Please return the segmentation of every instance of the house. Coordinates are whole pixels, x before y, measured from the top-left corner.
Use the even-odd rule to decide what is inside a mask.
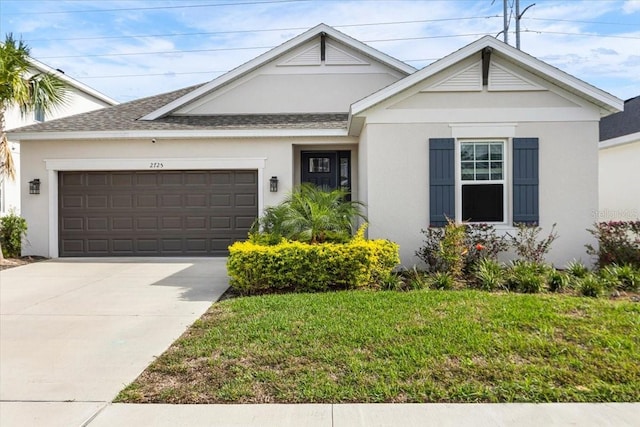
[[[640,220],[640,96],[624,101],[624,111],[603,118],[600,125],[599,166],[599,211],[594,221],[625,221]]]
[[[46,73],[56,76],[65,83],[68,89],[67,101],[46,116],[43,110],[35,110],[30,116],[22,116],[17,106],[10,107],[5,113],[5,126],[7,130],[61,118],[109,106],[118,105],[117,101],[67,76],[60,70],[54,69],[32,58],[28,58],[32,69],[32,73]],[[20,145],[17,141],[10,139],[9,145],[16,168],[16,180],[0,177],[0,216],[13,210],[20,214],[20,203],[21,191],[28,191],[28,183],[22,182],[20,166]]]
[[[42,180],[41,194],[23,194],[23,213],[30,226],[28,253],[53,256],[223,255],[232,241],[245,238],[249,227],[264,207],[278,203],[291,188],[302,182],[350,189],[353,198],[366,203],[370,237],[388,238],[400,244],[402,261],[409,266],[418,262],[413,253],[422,243],[421,228],[443,224],[446,218],[494,223],[503,233],[513,229],[514,222],[539,223],[547,232],[555,222],[560,235],[548,260],[560,264],[584,256],[584,244],[589,242],[593,211],[598,209],[598,126],[601,117],[621,111],[623,104],[619,99],[491,37],[483,37],[419,71],[328,26],[321,24],[214,80],[204,84],[63,119],[17,129],[12,136],[23,144],[23,166],[29,177]]]

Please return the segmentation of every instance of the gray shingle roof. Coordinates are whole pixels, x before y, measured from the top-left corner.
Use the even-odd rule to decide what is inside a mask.
[[[230,115],[192,116],[169,116],[150,121],[138,119],[201,86],[197,85],[168,93],[132,101],[115,106],[11,130],[11,133],[74,132],[124,131],[155,130],[205,130],[228,129],[346,129],[348,113],[298,114],[252,114]]]
[[[602,141],[618,137],[635,133],[640,131],[640,96],[625,101],[624,107],[624,111],[602,118],[600,122],[600,141]]]

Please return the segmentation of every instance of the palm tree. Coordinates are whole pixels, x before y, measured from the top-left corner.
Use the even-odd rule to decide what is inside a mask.
[[[63,81],[53,75],[39,72],[34,73],[29,57],[29,48],[22,40],[16,41],[11,34],[7,34],[4,44],[0,44],[0,179],[7,178],[15,181],[15,166],[5,131],[5,113],[9,107],[17,106],[23,117],[35,110],[40,110],[46,113],[65,103],[67,96],[67,90]],[[0,260],[3,259],[1,247],[0,248]]]
[[[263,232],[279,237],[311,243],[334,242],[346,241],[353,235],[354,220],[358,217],[367,220],[361,212],[364,205],[360,202],[354,201],[346,201],[347,192],[341,189],[326,191],[311,184],[303,184],[291,192],[280,205],[267,208],[264,215],[257,223]]]

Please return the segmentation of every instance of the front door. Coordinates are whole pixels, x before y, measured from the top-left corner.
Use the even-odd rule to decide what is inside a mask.
[[[351,167],[350,163],[351,155],[351,151],[303,151],[301,154],[301,179],[302,183],[311,183],[319,187],[331,190],[341,188],[347,191],[351,192]]]

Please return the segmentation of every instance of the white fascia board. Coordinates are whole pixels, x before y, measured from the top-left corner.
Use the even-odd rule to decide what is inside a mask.
[[[351,114],[357,115],[400,92],[476,53],[486,47],[490,47],[501,53],[510,61],[553,83],[573,90],[578,95],[589,100],[611,113],[622,111],[624,107],[624,101],[562,71],[490,36],[486,36],[427,66],[421,70],[351,105]]]
[[[599,142],[599,149],[605,149],[628,144],[636,142],[640,142],[640,132],[636,132],[631,134],[625,135],[619,137],[613,138]]]
[[[32,66],[42,72],[53,75],[55,76],[69,85],[83,92],[108,104],[112,106],[118,105],[119,102],[84,84],[68,76],[64,73],[45,64],[39,61],[29,57],[28,60]]]
[[[254,70],[312,39],[320,34],[325,33],[331,37],[357,50],[406,74],[410,74],[416,71],[415,68],[379,51],[340,32],[325,24],[320,24],[303,33],[264,53],[193,91],[144,116],[139,120],[155,120],[177,109],[191,101],[228,83]]]
[[[195,131],[173,130],[115,131],[100,131],[94,132],[90,131],[76,132],[28,132],[8,133],[10,139],[16,141],[39,140],[85,140],[108,139],[129,139],[152,138],[188,139],[205,138],[231,138],[274,137],[312,137],[317,136],[322,137],[347,136],[347,129],[238,129],[226,129],[222,130],[209,130]]]

